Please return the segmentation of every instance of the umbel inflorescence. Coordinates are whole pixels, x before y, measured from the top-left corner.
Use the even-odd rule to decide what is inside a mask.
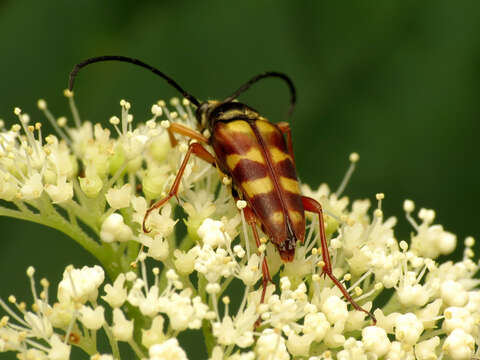
[[[325,222],[334,272],[357,302],[375,314],[376,325],[363,313],[353,309],[330,280],[321,276],[323,265],[316,217],[308,215],[307,235],[304,244],[298,244],[294,261],[283,265],[275,247],[264,237],[258,250],[245,221],[242,201],[234,202],[228,187],[229,179],[221,178],[213,167],[199,159],[192,159],[186,167],[179,194],[179,204],[173,200],[148,218],[149,233],[143,233],[141,225],[150,201],[166,196],[188,147],[188,139],[179,137],[179,144],[172,148],[167,130],[172,121],[195,127],[196,121],[189,101],[173,98],[168,107],[163,100],[152,106],[152,117],[144,122],[133,120],[129,102],[121,101],[121,116],[112,116],[108,127],[81,120],[70,91],[66,95],[71,105],[73,121],[53,117],[42,99],[37,104],[56,129],[56,134],[43,137],[41,123],[35,123],[17,107],[14,112],[19,121],[9,129],[2,128],[0,136],[0,215],[24,219],[56,228],[84,247],[98,259],[99,265],[77,269],[67,265],[54,300],[47,279],[36,280],[34,267],[27,269],[34,301],[28,304],[11,296],[0,301],[4,314],[0,321],[0,352],[15,351],[21,359],[69,359],[73,347],[78,347],[92,359],[102,360],[132,357],[121,354],[119,343],[126,343],[139,359],[193,359],[195,354],[184,349],[177,339],[180,333],[189,330],[201,331],[210,360],[339,359],[469,359],[480,356],[480,294],[475,276],[479,268],[473,249],[475,241],[470,237],[466,239],[463,260],[437,263],[438,255],[451,253],[457,245],[456,236],[434,223],[435,211],[422,209],[414,216],[414,203],[408,199],[404,205],[406,217],[413,227],[411,239],[399,241],[393,233],[397,218],[384,216],[381,206],[383,194],[377,194],[377,203],[373,209],[369,200],[350,201],[341,194],[345,183],[334,193],[325,185],[313,190],[306,185],[301,186],[303,193],[320,201],[326,211]],[[268,285],[265,301],[261,303],[261,264],[265,255],[275,284]],[[102,335],[108,339],[109,349],[100,353],[97,341]],[[186,214],[182,220],[174,217],[174,206],[181,206]],[[382,307],[377,307],[375,300],[386,295],[388,299]],[[185,236],[175,230],[175,226],[186,226]],[[242,289],[232,297],[231,287]],[[353,167],[359,155],[350,156]]]

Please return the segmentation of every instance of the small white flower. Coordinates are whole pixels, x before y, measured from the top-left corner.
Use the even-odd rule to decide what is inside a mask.
[[[62,177],[58,177],[57,185],[47,184],[45,187],[46,192],[48,193],[53,203],[60,203],[64,202],[73,198],[73,187],[72,183],[67,181],[65,176],[60,176]]]
[[[236,263],[230,256],[226,250],[222,248],[213,249],[208,245],[205,244],[200,250],[195,261],[195,270],[205,275],[205,276],[209,282],[218,282],[221,277],[226,277],[231,276],[234,272]]]
[[[133,320],[127,320],[122,311],[118,308],[113,309],[113,323],[112,330],[113,334],[118,341],[128,341],[132,339],[133,333]]]
[[[146,297],[139,302],[138,306],[142,314],[149,317],[152,317],[156,315],[160,309],[159,302],[158,303],[159,295],[159,288],[155,285],[148,289]]]
[[[364,345],[366,351],[370,352],[374,354],[379,358],[386,354],[390,349],[391,344],[386,332],[383,328],[375,326],[367,326],[362,331],[362,341]]]
[[[293,332],[289,335],[286,343],[289,353],[294,356],[308,356],[310,347],[316,335],[312,334],[298,335]]]
[[[441,225],[431,225],[434,219],[435,215],[432,210],[421,209],[418,216],[423,220],[422,224],[417,229],[418,234],[411,239],[411,249],[418,255],[435,259],[441,254],[445,255],[450,253],[455,249],[456,243],[456,236],[449,232],[445,231]]]
[[[153,318],[151,326],[149,330],[142,329],[142,344],[148,348],[155,344],[159,344],[165,341],[165,336],[163,332],[164,322],[164,318],[160,315]]]
[[[469,360],[472,358],[475,346],[475,342],[473,337],[469,334],[465,333],[462,329],[454,329],[450,335],[446,338],[442,348],[452,359],[457,360]]]
[[[32,200],[36,199],[40,197],[43,191],[43,186],[41,173],[35,172],[27,179],[22,187],[21,186],[20,192],[22,199],[27,200]]]
[[[475,326],[475,318],[466,308],[458,307],[448,307],[444,312],[445,319],[443,323],[443,328],[448,335],[455,329],[459,328],[463,330],[467,333],[472,333]]]
[[[101,178],[97,174],[96,169],[92,166],[87,166],[85,172],[85,177],[79,177],[80,187],[87,197],[95,198],[101,190],[103,186],[103,182]]]
[[[60,302],[70,302],[71,300],[82,304],[89,300],[95,301],[98,295],[98,287],[103,283],[105,275],[103,269],[99,266],[95,265],[94,267],[89,267],[85,266],[81,269],[76,269],[68,267],[64,272],[62,281],[59,283],[57,296]]]
[[[220,246],[222,247],[229,246],[231,240],[228,234],[224,232],[224,223],[221,221],[213,220],[209,218],[206,218],[199,227],[197,231],[198,235],[202,238],[204,244],[208,244],[210,247],[214,249]]]
[[[420,336],[424,329],[422,322],[412,313],[408,313],[397,316],[395,323],[395,335],[398,340],[405,344],[410,345],[414,345],[418,340]]]
[[[171,218],[172,212],[172,208],[170,204],[166,204],[161,208],[160,212],[156,211],[152,211],[149,216],[147,222],[147,228],[151,230],[152,235],[160,235],[164,238],[168,237],[173,231],[174,227],[178,220],[174,220]],[[143,222],[143,215],[139,223],[142,224]]]
[[[51,323],[49,319],[41,315],[42,314],[38,315],[31,312],[25,312],[24,318],[27,323],[31,329],[32,335],[39,338],[47,338],[53,335],[53,328]]]
[[[415,355],[418,360],[427,360],[436,359],[437,357],[435,349],[437,348],[440,343],[440,337],[436,336],[430,339],[420,342],[415,345]]]
[[[442,283],[441,288],[441,296],[445,304],[452,306],[460,307],[465,305],[468,301],[468,292],[464,288],[461,283],[453,280],[447,280]]]
[[[222,345],[232,345],[234,344],[242,348],[250,347],[254,342],[253,331],[254,322],[256,321],[256,317],[248,310],[236,317],[238,318],[233,319],[228,315],[224,316],[221,322],[214,322],[212,326],[213,330],[213,334],[217,339],[218,343]]]
[[[168,315],[170,322],[170,326],[175,330],[182,331],[188,328],[193,329],[197,329],[201,327],[201,322],[206,316],[209,309],[207,305],[203,304],[199,296],[192,298],[192,293],[191,289],[186,289],[178,293],[174,292],[170,293],[168,297],[160,297],[160,312],[166,313]]]
[[[174,250],[174,264],[179,274],[184,275],[188,275],[192,273],[194,269],[195,265],[195,261],[198,255],[200,248],[196,246],[186,252],[184,252],[178,249]]]
[[[400,342],[394,340],[391,344],[390,350],[386,356],[386,360],[417,360],[414,355],[413,348],[406,346]]]
[[[346,302],[342,300],[336,295],[332,295],[327,298],[322,305],[321,310],[326,316],[329,322],[333,324],[339,322],[345,322],[348,316],[348,311]]]
[[[16,182],[14,180],[13,176],[7,173],[0,172],[0,199],[8,201],[13,201],[18,191],[18,186]]]
[[[122,273],[118,275],[113,284],[114,285],[106,284],[104,288],[106,295],[101,298],[106,301],[112,308],[117,308],[123,305],[127,297],[127,290],[124,286],[125,282],[125,275]]]
[[[104,308],[101,306],[97,306],[94,310],[90,307],[84,305],[79,311],[80,315],[80,321],[84,324],[86,328],[93,330],[97,330],[101,328],[105,322],[104,313]]]
[[[436,328],[436,322],[434,319],[439,315],[441,307],[443,303],[441,299],[437,299],[416,312],[417,317],[421,320],[423,324],[425,329],[431,329]]]
[[[268,360],[272,359],[281,360],[289,360],[290,357],[287,351],[284,338],[272,329],[264,329],[257,341],[255,348],[255,352],[258,360]]]
[[[315,341],[319,342],[322,341],[330,327],[330,323],[327,320],[326,316],[321,312],[317,312],[313,313],[310,313],[305,316],[303,332],[306,334],[315,334]]]
[[[149,352],[150,360],[188,360],[187,356],[184,350],[180,346],[176,338],[171,338],[160,344],[155,344],[149,348]]]
[[[109,354],[95,354],[90,357],[90,360],[114,360],[113,356]]]
[[[67,301],[62,301],[54,304],[49,318],[53,326],[62,329],[67,329],[72,320],[75,312],[75,308],[74,303],[69,300]]]
[[[59,336],[54,334],[50,339],[49,341],[51,348],[49,352],[48,353],[48,359],[55,360],[68,360],[70,357],[70,352],[71,348],[69,345],[65,344],[60,340]]]
[[[424,286],[420,285],[417,281],[417,275],[414,271],[410,271],[405,274],[398,288],[397,292],[400,302],[405,306],[415,306],[419,307],[424,306],[428,302],[430,295],[428,291]]]
[[[130,202],[131,192],[132,194],[131,186],[130,184],[126,184],[119,188],[110,188],[105,195],[107,201],[110,206],[114,209],[119,209],[124,208],[129,206]]]
[[[163,192],[168,191],[168,189],[165,189],[168,176],[170,168],[167,164],[163,166],[149,166],[142,180],[142,189],[147,198],[154,199],[161,197]]]
[[[237,277],[243,281],[246,286],[252,286],[260,279],[262,275],[262,271],[260,269],[260,262],[261,260],[257,253],[253,253],[250,257],[247,264],[241,267],[238,273]]]
[[[160,261],[165,261],[168,257],[170,253],[169,250],[169,243],[162,235],[158,234],[156,235],[155,235],[153,239],[152,238],[150,244],[148,247],[148,255],[154,259]]]
[[[100,238],[105,242],[110,243],[114,241],[125,242],[132,239],[133,235],[132,229],[124,223],[123,216],[117,213],[113,213],[106,218],[102,225],[100,233]]]
[[[344,350],[339,351],[337,355],[337,360],[368,360],[367,356],[364,350],[362,341],[357,341],[351,337],[345,341],[344,346]]]

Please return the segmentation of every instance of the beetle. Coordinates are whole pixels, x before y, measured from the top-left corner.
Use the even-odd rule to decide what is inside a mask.
[[[222,101],[212,100],[202,102],[186,91],[174,80],[159,70],[137,59],[121,56],[101,56],[88,59],[77,64],[70,73],[69,90],[73,89],[75,77],[80,69],[92,63],[111,61],[127,62],[147,69],[165,80],[195,106],[199,129],[198,131],[177,123],[171,123],[167,130],[172,144],[176,143],[174,133],[188,137],[196,141],[190,144],[169,192],[167,196],[153,204],[146,212],[142,226],[144,232],[149,232],[145,224],[150,213],[161,207],[173,197],[177,197],[180,182],[188,162],[192,154],[217,167],[220,172],[232,179],[232,194],[235,199],[244,199],[247,204],[243,211],[247,222],[252,230],[257,246],[261,245],[257,228],[258,224],[278,249],[281,259],[285,262],[293,262],[297,240],[303,243],[306,230],[305,210],[318,214],[323,266],[322,275],[329,277],[355,309],[365,313],[376,323],[375,316],[356,303],[339,280],[333,274],[324,226],[322,205],[314,199],[301,195],[295,164],[290,126],[287,122],[273,123],[269,121],[248,105],[234,100],[251,86],[264,78],[273,77],[283,80],[289,88],[291,98],[289,111],[291,115],[296,102],[296,92],[292,80],[283,73],[270,71],[255,76],[241,86],[231,95]],[[262,263],[263,287],[261,302],[264,301],[266,286],[271,279],[265,256]],[[214,152],[214,156],[203,146],[210,145]],[[204,130],[208,130],[209,138],[203,135]]]

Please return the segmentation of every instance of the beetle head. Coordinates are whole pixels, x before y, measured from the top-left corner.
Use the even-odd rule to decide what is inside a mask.
[[[207,129],[211,130],[211,117],[212,111],[221,103],[218,101],[214,100],[210,100],[204,102],[199,105],[196,111],[196,117],[202,129]]]

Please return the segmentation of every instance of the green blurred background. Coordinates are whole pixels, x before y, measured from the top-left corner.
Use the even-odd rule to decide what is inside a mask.
[[[114,1],[0,1],[0,115],[9,126],[14,122],[13,107],[19,106],[36,120],[45,120],[36,107],[37,98],[45,98],[55,115],[69,115],[67,103],[62,94],[70,70],[75,63],[88,57],[109,54],[118,54],[140,58],[166,72],[200,99],[225,97],[253,75],[268,70],[283,71],[291,76],[297,88],[298,98],[292,126],[298,171],[302,180],[314,187],[324,181],[336,189],[348,165],[348,153],[358,151],[361,157],[358,169],[346,191],[351,198],[373,198],[376,192],[385,192],[384,214],[399,216],[398,239],[406,239],[411,231],[403,217],[402,202],[406,197],[414,200],[418,206],[437,210],[437,221],[456,234],[462,243],[465,236],[478,234],[476,204],[480,201],[478,152],[480,75],[480,1],[357,1],[337,2],[315,1]],[[35,225],[2,218],[0,256],[1,298],[13,292],[20,299],[30,300],[25,270],[28,265],[35,265],[39,274],[57,283],[66,264],[79,266],[96,262],[88,254],[58,232]],[[127,64],[108,63],[94,65],[79,75],[75,97],[83,118],[105,123],[110,116],[119,113],[118,101],[123,98],[131,101],[136,119],[145,119],[153,102],[178,94],[162,81],[143,70]],[[279,80],[271,79],[256,86],[240,98],[274,121],[284,120],[288,104],[287,88]]]

